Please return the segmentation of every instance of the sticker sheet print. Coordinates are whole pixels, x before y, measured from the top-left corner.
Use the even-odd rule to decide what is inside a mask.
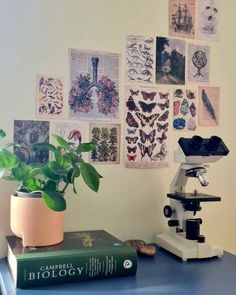
[[[102,120],[117,120],[119,116],[119,75],[120,55],[113,53],[104,53],[92,51],[83,51],[74,49],[70,49],[70,62],[71,70],[70,68],[71,84],[69,94],[69,118],[89,119],[91,120],[95,119]]]
[[[210,60],[209,62],[210,56],[210,47],[208,46],[201,46],[192,44],[188,44],[188,82],[209,82],[209,78]]]
[[[91,152],[90,157],[90,162],[93,163],[120,164],[120,124],[100,123],[90,123],[90,140],[97,142],[97,147]]]
[[[169,35],[172,36],[190,38],[195,38],[195,17],[196,5],[195,0],[169,0]]]
[[[176,130],[187,130],[192,131],[196,130],[197,126],[197,97],[196,90],[192,89],[189,89],[177,88],[173,90],[173,129]]]
[[[49,121],[25,120],[14,120],[14,142],[20,145],[14,147],[14,152],[19,158],[21,160],[27,163],[44,163],[48,161],[49,157],[49,152],[45,150],[35,150],[32,145],[39,142],[49,143]]]
[[[125,167],[130,168],[156,168],[168,166],[168,142],[169,120],[169,91],[157,89],[158,88],[151,88],[136,86],[126,86],[126,99],[125,106],[126,110],[124,148],[124,159]]]
[[[199,126],[210,127],[215,126],[219,126],[220,117],[219,119],[220,111],[220,88],[218,87],[203,86],[199,86],[198,92],[199,106],[199,111],[198,122]]]
[[[185,40],[182,40],[164,37],[157,37],[156,40],[156,83],[161,84],[176,84],[185,85]]]
[[[149,83],[154,83],[154,55],[153,51],[154,45],[154,38],[147,38],[140,36],[131,35],[127,37],[126,44],[126,80],[130,82]]]
[[[198,38],[201,39],[206,39],[212,41],[219,41],[220,39],[219,17],[219,7],[220,1],[218,0],[198,0],[198,9],[197,7],[198,13],[197,34]]]
[[[37,116],[43,118],[50,118],[61,119],[65,117],[65,113],[64,90],[64,86],[63,79],[50,76],[40,75],[38,75],[37,78]]]

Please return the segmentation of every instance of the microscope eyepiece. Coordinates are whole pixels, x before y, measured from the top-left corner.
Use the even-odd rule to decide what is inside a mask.
[[[189,147],[193,150],[199,150],[202,144],[203,140],[203,138],[197,135],[196,135],[192,137],[189,143]]]
[[[209,152],[216,151],[219,147],[222,142],[222,139],[220,137],[216,136],[211,136],[207,144],[206,143],[206,147]]]

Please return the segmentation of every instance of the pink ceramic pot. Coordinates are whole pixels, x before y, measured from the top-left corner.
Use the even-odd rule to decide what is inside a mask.
[[[30,194],[18,193],[18,195],[11,195],[11,204],[10,225],[11,229],[14,234],[22,239],[22,243],[24,247],[29,246],[47,246],[59,243],[63,240],[64,224],[64,211],[57,212],[52,210],[48,208],[44,202],[42,197],[38,194]]]

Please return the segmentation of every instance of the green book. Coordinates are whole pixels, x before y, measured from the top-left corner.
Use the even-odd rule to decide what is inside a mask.
[[[54,284],[74,282],[84,280],[108,278],[122,276],[135,275],[137,268],[137,257],[136,250],[122,242],[118,239],[103,230],[95,230],[91,231],[86,231],[68,232],[64,233],[64,240],[59,244],[46,247],[23,247],[21,239],[15,236],[7,236],[8,248],[8,253],[7,257],[9,266],[13,279],[16,288],[27,288]]]

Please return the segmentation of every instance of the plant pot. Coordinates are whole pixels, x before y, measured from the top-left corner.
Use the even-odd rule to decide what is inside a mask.
[[[64,212],[62,211],[59,212],[49,209],[44,202],[44,201],[40,194],[34,194],[18,192],[14,195],[11,195],[11,204],[10,225],[12,232],[18,237],[22,238],[22,243],[24,247],[29,246],[46,246],[53,245],[59,243],[63,240],[64,226]]]

